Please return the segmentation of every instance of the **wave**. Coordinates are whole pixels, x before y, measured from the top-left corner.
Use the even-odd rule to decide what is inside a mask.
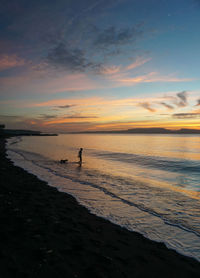
[[[166,157],[161,157],[157,156],[157,157],[143,155],[124,153],[110,152],[102,151],[100,152],[91,152],[92,155],[99,157],[104,159],[117,161],[134,164],[137,164],[144,167],[153,168],[159,169],[167,171],[183,173],[187,172],[191,172],[200,173],[200,163],[192,160],[174,159],[176,158],[170,159]]]
[[[13,145],[21,142],[22,141],[22,137],[20,136],[16,137],[12,137],[8,139],[7,140],[8,145]]]

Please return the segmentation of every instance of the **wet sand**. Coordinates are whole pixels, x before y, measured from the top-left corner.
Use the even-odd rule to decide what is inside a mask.
[[[90,278],[125,277],[200,277],[200,263],[193,259],[186,257],[166,248],[164,244],[153,242],[136,233],[128,231],[103,219],[89,213],[87,209],[78,204],[73,197],[65,193],[59,192],[54,188],[18,167],[14,166],[12,162],[5,157],[5,140],[0,138],[0,221],[1,225],[0,232],[0,277],[5,278],[9,277],[14,278],[32,277],[36,278],[45,277],[86,277]]]

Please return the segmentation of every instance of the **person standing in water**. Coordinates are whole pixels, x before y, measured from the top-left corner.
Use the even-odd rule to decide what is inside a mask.
[[[82,154],[83,148],[80,148],[79,153],[78,151],[79,163],[82,164]]]

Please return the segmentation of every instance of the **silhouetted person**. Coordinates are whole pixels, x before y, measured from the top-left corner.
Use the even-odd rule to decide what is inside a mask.
[[[78,151],[79,163],[82,164],[82,154],[83,148],[80,148],[79,153]]]

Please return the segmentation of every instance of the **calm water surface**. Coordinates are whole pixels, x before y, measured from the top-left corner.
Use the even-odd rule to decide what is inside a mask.
[[[8,155],[16,164],[35,174],[41,179],[45,180],[51,185],[56,187],[60,190],[71,194],[76,197],[79,202],[85,206],[92,212],[122,226],[130,230],[139,232],[150,239],[163,242],[170,248],[175,249],[179,252],[197,258],[200,262],[200,136],[182,135],[126,135],[68,134],[55,137],[33,137],[11,138],[8,143]],[[78,159],[77,155],[80,147],[83,147],[83,163],[82,168],[76,163]],[[59,164],[59,159],[69,159],[69,164]]]

